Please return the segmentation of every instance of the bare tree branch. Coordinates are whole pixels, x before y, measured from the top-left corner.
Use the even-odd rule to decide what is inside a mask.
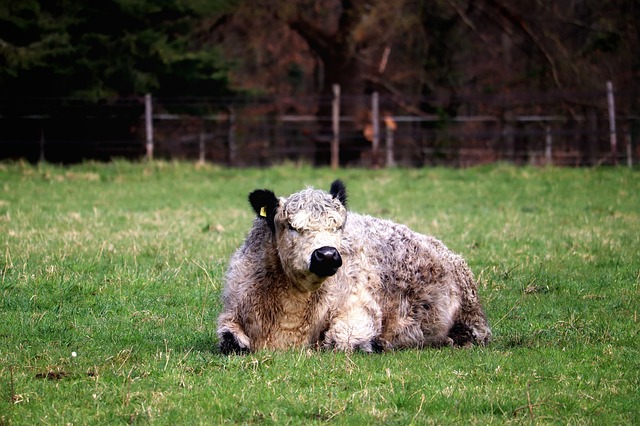
[[[549,64],[554,82],[557,88],[562,89],[563,87],[559,77],[558,68],[552,54],[548,50],[544,44],[532,30],[524,19],[517,15],[501,2],[496,0],[485,0],[493,9],[499,11],[500,14],[515,26],[520,29],[535,46]],[[503,27],[504,30],[508,32],[509,30]]]
[[[482,41],[488,45],[492,44],[490,40],[483,35],[477,28],[476,26],[463,9],[457,4],[455,0],[447,0],[447,2],[456,12],[464,24],[470,28],[480,39]]]

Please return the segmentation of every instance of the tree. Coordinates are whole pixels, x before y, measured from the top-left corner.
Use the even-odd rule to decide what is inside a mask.
[[[222,15],[229,7],[226,1],[168,0],[160,3],[149,0],[107,0],[96,2],[77,0],[62,0],[55,2],[43,0],[10,0],[0,3],[0,88],[4,96],[15,97],[71,96],[86,99],[98,99],[137,95],[152,91],[166,95],[228,94],[225,62],[218,50],[209,45],[203,45],[199,39],[202,19]]]
[[[320,96],[320,103],[312,105],[303,103],[301,98],[286,100],[286,108],[316,112],[320,126],[318,136],[319,149],[328,140],[326,136],[330,131],[330,102],[333,84],[340,84],[342,95],[342,114],[356,119],[353,128],[343,130],[361,139],[369,104],[368,95],[382,83],[398,92],[408,89],[413,90],[418,86],[421,72],[412,61],[413,48],[424,40],[414,35],[414,29],[420,30],[419,21],[407,11],[405,1],[397,2],[354,0],[330,0],[322,2],[300,0],[286,1],[242,1],[234,11],[226,25],[220,27],[220,40],[227,55],[238,59],[231,71],[231,82],[243,88],[250,87],[259,92],[286,95],[314,94]],[[380,66],[385,50],[391,51],[392,59],[387,67]],[[296,70],[298,79],[292,79],[291,70]],[[327,158],[317,158],[318,162],[325,163]]]
[[[538,90],[562,92],[565,98],[564,108],[568,108],[588,102],[578,92],[603,90],[606,80],[613,80],[627,87],[636,87],[640,48],[638,44],[638,21],[640,9],[634,1],[628,0],[620,2],[588,0],[560,2],[511,2],[503,0],[446,0],[460,18],[458,22],[466,28],[465,38],[470,49],[458,56],[457,61],[466,71],[463,80],[470,83],[469,88],[490,87],[492,91],[512,91]]]
[[[507,152],[512,155],[518,150],[527,152],[527,140],[516,141],[513,136],[514,126],[519,125],[513,121],[519,115],[555,115],[567,117],[562,126],[569,129],[573,126],[582,129],[582,136],[573,141],[572,145],[584,144],[588,153],[596,153],[599,135],[604,133],[597,117],[606,117],[605,83],[610,79],[619,90],[616,96],[618,112],[624,114],[637,110],[638,75],[640,47],[638,42],[638,3],[628,0],[619,2],[586,0],[559,2],[511,2],[504,0],[447,0],[435,3],[442,6],[439,11],[432,3],[425,10],[425,31],[434,26],[432,16],[451,16],[454,24],[448,34],[460,42],[454,50],[448,37],[446,49],[451,65],[451,84],[449,111],[464,111],[468,114],[488,114],[501,118],[504,131]],[[586,162],[594,163],[593,157]]]

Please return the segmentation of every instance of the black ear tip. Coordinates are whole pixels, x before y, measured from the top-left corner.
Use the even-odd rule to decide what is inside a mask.
[[[249,192],[248,199],[249,203],[255,208],[256,205],[260,203],[260,198],[262,198],[262,196],[263,190],[255,190],[250,193]]]
[[[258,215],[265,217],[270,213],[271,213],[277,204],[277,198],[274,192],[270,190],[264,189],[259,189],[251,192],[248,197],[250,203],[253,208]]]
[[[330,193],[333,197],[338,199],[346,207],[347,198],[347,194],[346,187],[340,179],[337,179],[331,184]]]
[[[261,197],[265,190],[259,189],[257,189],[249,193],[248,198],[250,202],[259,198],[260,197]]]
[[[273,191],[265,189],[259,189],[250,193],[248,198],[251,205],[257,215],[266,221],[272,231],[275,232],[274,218],[278,204],[278,199]]]
[[[344,191],[345,187],[344,182],[340,179],[337,179],[333,181],[331,185],[331,189],[332,191],[334,190],[343,189]]]

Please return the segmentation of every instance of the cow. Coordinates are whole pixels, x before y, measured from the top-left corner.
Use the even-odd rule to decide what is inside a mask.
[[[233,255],[226,273],[217,331],[220,352],[227,354],[308,347],[349,352],[359,350],[369,353],[403,348],[462,347],[488,344],[492,334],[478,297],[476,281],[466,262],[435,238],[417,233],[405,226],[388,220],[347,211],[347,193],[343,181],[335,180],[327,192],[310,187],[287,197],[278,198],[272,190],[259,189],[249,193],[249,201],[256,215],[253,225],[241,247]]]

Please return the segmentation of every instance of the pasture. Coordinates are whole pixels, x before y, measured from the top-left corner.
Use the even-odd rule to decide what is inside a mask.
[[[571,169],[488,166],[466,169],[329,170],[292,165],[263,169],[231,169],[182,163],[118,163],[63,166],[0,163],[0,425],[55,424],[512,424],[640,424],[640,353],[638,312],[640,308],[640,172],[624,168]],[[261,352],[247,356],[224,357],[215,350],[219,294],[228,257],[241,243],[254,217],[246,198],[250,190],[267,187],[284,196],[309,185],[326,189],[336,176],[346,182],[351,210],[392,219],[438,238],[465,258],[478,279],[480,296],[494,332],[494,343],[482,348],[409,350],[371,355],[296,350],[284,353]]]

